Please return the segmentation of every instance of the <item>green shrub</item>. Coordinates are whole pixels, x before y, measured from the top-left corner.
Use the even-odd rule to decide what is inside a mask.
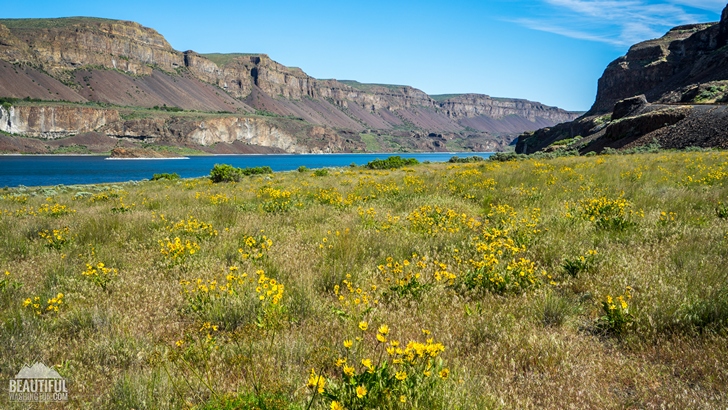
[[[485,160],[483,157],[475,155],[473,155],[473,156],[461,158],[457,156],[454,156],[450,158],[448,162],[453,163],[467,163],[480,162]]]
[[[228,164],[215,164],[210,174],[210,178],[213,183],[226,182],[239,182],[243,174],[243,170],[239,168],[232,166]]]
[[[299,173],[302,173],[308,171],[308,168],[306,166],[302,165],[300,166],[299,166],[297,170],[298,170]]]
[[[327,169],[323,168],[322,169],[318,169],[314,171],[314,176],[321,177],[326,176],[329,174]]]
[[[0,104],[6,111],[10,111],[9,110],[12,106],[18,99],[10,97],[0,97]]]
[[[261,167],[251,167],[240,169],[242,175],[250,176],[251,175],[272,174],[273,170],[268,166],[263,166]]]
[[[523,154],[518,154],[514,152],[497,152],[488,158],[492,161],[506,162],[519,160],[524,158],[527,156]]]
[[[273,170],[268,166],[257,167],[239,168],[226,164],[215,164],[215,165],[211,172],[210,177],[213,182],[238,182],[244,176],[267,174],[272,174]]]
[[[180,179],[180,176],[176,173],[162,173],[160,174],[154,174],[152,178],[152,181],[163,180],[176,180]]]
[[[415,165],[420,164],[418,160],[414,158],[403,158],[399,156],[393,156],[383,160],[376,159],[367,163],[366,167],[370,169],[394,169],[399,168],[410,165]]]
[[[185,110],[179,107],[169,107],[165,104],[162,106],[154,106],[153,109],[156,110],[171,112],[180,112]]]
[[[716,214],[719,218],[724,219],[728,218],[728,205],[722,204],[724,203],[719,203],[716,208]]]

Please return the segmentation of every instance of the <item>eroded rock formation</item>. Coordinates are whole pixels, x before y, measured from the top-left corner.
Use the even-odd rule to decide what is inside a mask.
[[[574,119],[578,114],[524,100],[498,99],[471,93],[437,101],[415,87],[363,84],[353,81],[321,80],[308,76],[302,69],[283,66],[264,54],[199,54],[192,51],[178,52],[156,31],[133,22],[90,18],[63,18],[59,19],[0,19],[0,97],[28,98],[49,101],[93,102],[112,105],[114,109],[79,108],[75,110],[38,103],[19,104],[7,113],[9,122],[0,129],[16,134],[46,138],[56,138],[88,131],[106,132],[110,136],[141,138],[159,141],[208,145],[237,142],[265,146],[292,152],[333,152],[337,150],[362,150],[366,147],[355,134],[375,130],[402,139],[402,148],[447,150],[448,141],[457,140],[467,147],[504,146],[503,137],[514,137],[517,133]],[[122,107],[142,107],[218,113],[226,118],[193,119],[186,115],[160,115],[145,113],[133,121],[106,117]],[[416,140],[414,136],[432,133],[454,135],[438,146],[435,139]],[[410,131],[400,136],[394,131]],[[490,137],[492,144],[484,143]]]
[[[728,114],[725,105],[728,101],[728,7],[724,9],[720,22],[675,27],[659,39],[650,40],[632,46],[627,54],[610,63],[599,80],[596,100],[590,111],[574,121],[524,134],[519,137],[516,152],[531,153],[548,148],[577,149],[581,152],[600,151],[605,148],[628,148],[655,143],[671,148],[682,148],[691,146],[710,147],[728,147]]]

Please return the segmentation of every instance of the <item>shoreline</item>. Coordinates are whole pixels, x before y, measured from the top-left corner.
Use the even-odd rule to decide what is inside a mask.
[[[128,158],[120,157],[106,157],[105,160],[188,160],[191,158],[187,157],[132,157]]]
[[[205,154],[197,155],[191,154],[181,157],[162,157],[156,158],[152,157],[134,158],[111,158],[109,154],[34,154],[12,153],[0,153],[0,157],[94,157],[109,157],[106,159],[189,159],[192,157],[224,157],[247,156],[287,156],[310,155],[397,155],[401,156],[406,155],[436,154],[461,155],[467,155],[494,154],[498,152],[507,152],[505,151],[481,151],[455,152],[449,151],[445,152],[435,151],[418,151],[416,152],[358,152],[354,153],[350,152],[318,153],[273,153],[263,154],[259,153],[223,154]]]

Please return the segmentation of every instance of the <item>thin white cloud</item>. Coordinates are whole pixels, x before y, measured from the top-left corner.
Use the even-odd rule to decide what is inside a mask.
[[[561,35],[567,37],[583,40],[585,40],[608,43],[615,45],[623,45],[620,41],[603,36],[593,34],[583,31],[571,29],[561,26],[555,25],[551,25],[546,22],[533,19],[517,19],[512,21],[531,29]]]
[[[636,0],[542,0],[538,13],[535,17],[515,19],[511,21],[532,29],[556,34],[572,38],[606,43],[618,46],[623,46],[661,36],[672,27],[679,25],[706,21],[707,16],[691,13],[685,8],[702,9],[719,13],[725,3],[721,1],[703,0],[678,0],[658,1]]]
[[[674,0],[670,2],[675,4],[679,4],[695,8],[711,11],[717,11],[721,10],[726,7],[726,1],[722,0]]]

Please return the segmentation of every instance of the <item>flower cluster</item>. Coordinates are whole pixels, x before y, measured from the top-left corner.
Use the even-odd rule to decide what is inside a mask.
[[[213,303],[218,300],[223,300],[228,297],[236,294],[247,278],[247,272],[239,275],[237,266],[229,267],[229,273],[226,275],[224,280],[213,279],[207,280],[201,278],[197,278],[191,281],[183,279],[179,282],[182,287],[182,292],[187,299],[189,310],[193,312],[200,312]]]
[[[602,311],[603,315],[597,320],[597,327],[607,332],[619,335],[625,333],[634,321],[634,317],[631,313],[628,302],[632,297],[632,287],[626,286],[625,293],[614,298],[609,294],[601,303]]]
[[[168,238],[159,241],[160,249],[161,254],[165,256],[170,265],[182,264],[186,261],[188,257],[194,256],[196,252],[200,250],[200,246],[195,242],[188,240],[182,241],[179,237],[175,237],[172,241]]]
[[[260,188],[257,194],[257,197],[263,199],[262,209],[267,213],[286,212],[291,208],[292,198],[292,192],[287,190],[279,189],[268,186]]]
[[[727,179],[728,181],[728,162],[725,162],[711,166],[707,166],[700,164],[694,166],[696,173],[693,175],[688,175],[683,179],[682,184],[687,186],[704,185],[710,186],[717,185],[722,186]]]
[[[444,365],[441,355],[445,350],[445,346],[431,338],[421,341],[411,340],[405,344],[391,337],[391,328],[385,324],[371,331],[368,322],[360,322],[358,326],[359,335],[352,339],[343,340],[341,355],[335,361],[336,369],[330,377],[326,378],[312,370],[308,380],[308,388],[317,393],[333,408],[341,409],[391,408],[403,403],[416,402],[422,397],[428,395],[432,389],[449,378],[450,371]]]
[[[104,290],[106,290],[108,285],[112,279],[112,277],[118,274],[118,270],[115,268],[107,268],[103,262],[99,262],[94,265],[90,264],[86,264],[86,270],[82,272],[83,276],[88,278],[94,283],[100,287]]]
[[[341,285],[334,285],[334,294],[339,304],[339,308],[335,310],[338,314],[347,318],[358,320],[362,319],[378,302],[372,294],[367,289],[355,285],[352,281],[351,275],[347,274]],[[370,290],[374,293],[377,289],[376,285],[371,285]]]
[[[68,214],[77,212],[65,205],[55,203],[52,205],[48,204],[44,204],[40,206],[37,210],[37,215],[47,215],[53,217],[59,217]]]
[[[219,205],[227,203],[231,200],[226,194],[222,193],[218,193],[214,194],[208,192],[204,194],[198,191],[195,196],[196,199],[204,200],[208,202],[213,205]]]
[[[577,205],[576,212],[584,219],[593,222],[599,229],[607,229],[622,230],[628,228],[634,224],[629,217],[635,213],[631,210],[632,204],[627,200],[621,196],[615,199],[612,199],[605,196],[597,197],[580,200]],[[569,211],[566,217],[571,217],[571,211]]]
[[[29,198],[28,195],[24,194],[16,194],[8,195],[10,194],[6,195],[2,195],[2,200],[7,200],[21,204],[25,204]]]
[[[328,189],[320,189],[316,195],[315,194],[315,199],[319,202],[326,205],[331,205],[337,208],[343,209],[352,205],[356,202],[362,200],[362,198],[350,192],[345,198],[335,187]]]
[[[269,250],[273,246],[273,241],[265,235],[263,235],[261,230],[261,235],[254,236],[246,235],[241,238],[240,242],[241,244],[238,250],[238,252],[243,260],[258,260],[265,259]]]
[[[658,219],[658,223],[662,225],[666,225],[670,223],[675,222],[677,215],[675,212],[671,212],[661,211],[659,216]]]
[[[258,295],[259,300],[274,305],[278,305],[283,297],[284,285],[280,283],[275,279],[267,276],[263,270],[257,270],[256,273],[258,276],[257,286],[255,290]]]
[[[47,248],[59,250],[65,245],[70,242],[70,231],[68,227],[65,227],[60,229],[47,230],[39,231],[38,234],[41,238],[45,240],[45,245]]]
[[[479,225],[477,221],[463,213],[462,214],[452,209],[445,209],[438,206],[424,205],[413,211],[406,218],[409,222],[412,230],[432,236],[434,236],[441,232],[446,233],[456,233],[467,228],[473,229]]]
[[[116,205],[111,208],[112,213],[122,213],[131,212],[137,204],[133,203],[130,205],[124,203],[124,197],[119,197],[117,202]]]
[[[100,192],[89,197],[88,201],[89,203],[104,202],[108,201],[113,198],[117,198],[127,193],[125,191],[113,190],[108,190],[106,191]]]
[[[42,302],[41,297],[37,296],[30,298],[24,299],[23,306],[35,312],[36,315],[40,315],[55,312],[59,312],[59,308],[65,303],[63,302],[64,294],[59,292],[55,297],[48,299],[47,300],[44,307]]]
[[[419,298],[425,292],[432,288],[435,284],[443,281],[452,285],[455,275],[449,272],[446,264],[435,261],[430,261],[427,256],[423,256],[413,253],[410,258],[397,261],[391,257],[387,257],[384,263],[379,265],[377,269],[380,275],[380,279],[385,290],[383,295],[386,297],[395,294],[401,297],[408,297]]]
[[[181,220],[169,226],[167,230],[171,233],[177,233],[192,236],[200,240],[201,240],[218,236],[218,230],[214,228],[212,224],[201,221],[191,215],[185,220]]]

